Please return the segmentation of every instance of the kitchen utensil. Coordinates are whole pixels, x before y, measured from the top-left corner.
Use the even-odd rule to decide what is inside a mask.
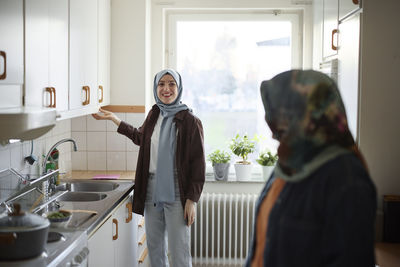
[[[65,227],[68,223],[70,220],[72,216],[72,213],[68,211],[64,210],[60,210],[56,211],[48,212],[45,216],[50,222],[51,227]],[[60,213],[64,216],[62,217],[51,217],[56,213]]]
[[[64,209],[62,210],[67,211],[73,213],[88,213],[96,215],[98,213],[97,211],[89,210],[84,210],[78,209],[74,210]]]
[[[41,194],[40,195],[33,204],[30,209],[29,212],[32,212],[40,202],[43,198],[44,196],[45,195]]]
[[[14,204],[14,212],[8,214],[8,216],[4,216],[0,218],[0,260],[18,260],[36,257],[44,251],[47,239],[50,222],[44,217],[34,214],[21,212],[19,204]]]

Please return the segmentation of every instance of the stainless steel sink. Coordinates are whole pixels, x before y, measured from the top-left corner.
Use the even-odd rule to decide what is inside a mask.
[[[73,192],[105,192],[112,191],[119,187],[119,184],[114,182],[102,182],[80,181],[78,182],[70,182],[66,183],[63,189],[63,190],[67,190]]]
[[[80,202],[97,201],[101,200],[107,197],[107,195],[103,193],[85,192],[68,192],[58,197],[60,198],[57,198],[58,201],[75,202]]]

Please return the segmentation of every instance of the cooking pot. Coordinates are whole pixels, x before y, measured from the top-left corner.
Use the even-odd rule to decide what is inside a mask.
[[[21,212],[19,204],[14,204],[14,212],[0,218],[0,260],[18,260],[36,257],[40,255],[44,251],[47,239],[50,222],[44,217],[34,214]]]

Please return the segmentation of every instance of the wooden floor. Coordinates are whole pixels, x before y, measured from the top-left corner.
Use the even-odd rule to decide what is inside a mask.
[[[380,267],[399,267],[400,265],[400,243],[376,243],[375,249],[377,265]]]

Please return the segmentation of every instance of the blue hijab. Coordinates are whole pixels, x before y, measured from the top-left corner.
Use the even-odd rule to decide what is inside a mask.
[[[157,206],[158,208],[162,209],[163,203],[172,202],[175,200],[175,186],[174,179],[176,140],[176,129],[175,124],[173,121],[175,114],[180,111],[189,109],[185,104],[181,103],[182,90],[183,90],[181,78],[180,74],[174,70],[170,69],[166,69],[159,72],[155,75],[154,82],[153,91],[156,104],[160,109],[161,114],[163,118],[161,124],[159,141],[157,162],[155,191],[153,195],[153,201]],[[177,91],[178,95],[174,102],[170,104],[165,104],[157,97],[157,88],[160,80],[165,74],[170,74],[174,79],[177,85]]]

